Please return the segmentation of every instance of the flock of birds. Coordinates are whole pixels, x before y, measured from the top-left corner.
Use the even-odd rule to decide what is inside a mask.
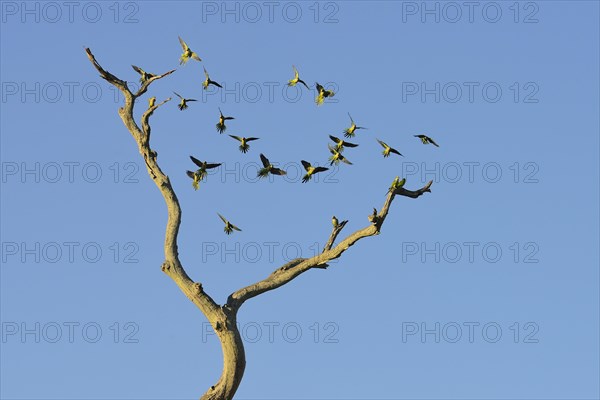
[[[341,162],[352,166],[352,163],[342,154],[345,148],[354,148],[358,145],[332,135],[328,135],[334,145],[328,144],[328,148],[331,155],[328,160],[330,166],[337,165]],[[196,171],[186,170],[187,176],[191,178],[193,188],[198,191],[200,182],[207,176],[208,170],[219,167],[222,163],[209,163],[190,156],[191,161],[197,166]],[[286,175],[286,171],[274,166],[265,155],[260,154],[260,158],[263,168],[259,169],[257,177],[262,178],[266,177],[270,174],[278,176]],[[180,65],[184,65],[190,60],[203,61],[196,52],[192,51],[183,39],[179,36],[179,41],[183,50],[180,59]],[[300,160],[306,172],[302,179],[302,183],[308,183],[315,174],[329,170],[329,168],[311,165],[308,161]],[[336,95],[333,91],[325,89],[321,84],[315,83],[317,94],[315,102],[318,106],[322,105],[325,99]],[[245,154],[251,149],[248,143],[260,139],[256,137],[244,137],[228,135],[239,142],[239,150]],[[350,126],[343,131],[345,138],[352,138],[356,136],[356,131],[367,128],[357,125],[349,112]],[[225,116],[219,107],[219,119],[215,129],[221,134],[227,130],[226,121],[236,119],[230,116]],[[380,140],[376,139],[383,149],[382,154],[385,159],[392,154],[403,156],[399,151]],[[295,86],[300,83],[310,90],[309,86],[300,77],[298,70],[293,65],[294,77],[288,81],[288,86]],[[133,69],[140,75],[140,80],[142,84],[156,76],[143,70],[139,66],[132,65]],[[180,100],[177,106],[182,112],[188,108],[188,103],[198,101],[192,98],[186,98],[175,92],[174,93]],[[225,225],[224,232],[229,235],[235,230],[240,232],[241,229],[234,225],[219,213],[218,215]],[[205,91],[210,85],[222,88],[219,83],[211,79],[207,70],[203,67],[205,76],[202,85]],[[423,144],[431,144],[440,147],[435,141],[426,135],[420,134],[414,136],[420,139]],[[394,190],[403,186],[406,180],[396,177],[389,190]],[[335,228],[341,224],[334,215],[331,222]],[[156,103],[156,98],[152,96],[149,100],[149,107],[153,107]],[[377,213],[375,209],[373,214],[370,218],[376,219]],[[348,221],[342,221],[344,225]]]

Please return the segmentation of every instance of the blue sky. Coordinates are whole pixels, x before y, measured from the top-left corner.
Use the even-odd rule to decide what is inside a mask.
[[[246,344],[247,368],[237,399],[597,399],[599,395],[599,187],[599,7],[595,1],[474,2],[294,2],[216,2],[1,2],[1,99],[2,225],[0,397],[8,399],[196,399],[221,373],[221,349],[204,318],[160,269],[166,212],[162,197],[148,178],[134,143],[116,114],[121,100],[93,69],[83,50],[88,45],[105,68],[131,83],[138,80],[131,63],[157,74],[178,67],[173,75],[153,85],[136,109],[139,115],[151,95],[163,100],[175,92],[200,100],[181,113],[173,101],[158,110],[152,118],[152,145],[178,193],[183,210],[179,252],[188,273],[220,304],[230,292],[262,278],[294,256],[310,256],[327,241],[332,214],[349,221],[345,234],[366,226],[372,207],[382,207],[385,191],[396,174],[407,177],[407,188],[416,188],[433,178],[432,192],[416,200],[397,197],[380,235],[360,242],[327,270],[310,271],[286,286],[247,302],[238,317]],[[349,123],[348,111],[365,129],[354,140],[360,146],[345,153],[354,164],[331,169],[309,184],[300,184],[299,160],[326,163],[328,134],[340,136]],[[317,108],[312,91],[285,89],[294,64],[311,87],[317,81],[336,89],[336,97]],[[188,155],[225,164],[194,192],[184,170],[193,168]],[[215,131],[219,108],[236,118],[228,124],[227,134],[261,137],[244,156],[232,139]],[[259,152],[288,168],[289,176],[258,182],[254,178]],[[179,68],[179,34],[204,59]],[[203,65],[226,90],[202,92]],[[216,213],[223,214],[244,231],[226,237]],[[384,140],[405,155],[383,159],[375,137]],[[426,132],[441,147],[423,146],[413,135]]]

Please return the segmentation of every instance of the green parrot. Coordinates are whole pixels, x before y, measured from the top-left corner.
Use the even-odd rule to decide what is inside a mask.
[[[336,217],[337,216],[333,216],[332,219],[332,224],[334,229],[338,228],[338,226],[340,230],[347,224],[348,220],[345,220],[340,223]]]
[[[391,147],[384,142],[378,139],[376,139],[377,141],[384,149],[382,153],[384,158],[385,158],[389,157],[390,153],[393,153],[398,155],[403,156],[402,154],[395,149]]]
[[[178,104],[178,108],[182,111],[188,108],[187,102],[194,102],[198,100],[194,99],[187,99],[182,97],[182,96],[175,92],[173,92],[176,96],[180,98],[180,103]]]
[[[315,100],[316,104],[319,106],[323,104],[325,98],[332,97],[336,94],[333,91],[327,90],[321,85],[318,83],[316,83],[316,88],[318,92],[318,94]]]
[[[288,86],[294,86],[298,83],[300,83],[304,85],[307,89],[309,89],[308,85],[302,80],[299,77],[299,73],[296,68],[297,67],[293,66],[294,74],[294,78],[288,81]]]
[[[248,152],[250,146],[249,146],[247,142],[248,142],[260,139],[259,138],[253,137],[247,137],[249,138],[230,135],[229,134],[230,137],[235,139],[239,141],[240,143],[239,150],[244,154]]]
[[[236,118],[232,117],[228,117],[224,116],[220,108],[219,109],[220,114],[219,121],[216,125],[216,127],[217,131],[221,134],[227,129],[225,123],[226,120],[232,120]]]
[[[185,64],[189,61],[190,58],[198,61],[202,61],[200,57],[188,47],[188,46],[181,37],[178,37],[180,43],[183,50],[183,52],[180,58],[180,65]]]
[[[329,135],[329,137],[332,141],[336,143],[336,145],[335,149],[339,152],[343,152],[344,148],[347,147],[354,148],[358,146],[358,144],[350,143],[331,135]]]
[[[393,192],[398,189],[403,187],[406,182],[406,180],[404,177],[401,181],[399,178],[399,176],[396,176],[391,185],[388,191],[388,193]]]
[[[333,155],[329,157],[330,165],[337,165],[341,162],[343,162],[349,165],[353,164],[338,151],[330,145],[328,144],[329,151]]]
[[[139,75],[140,73],[140,83],[143,84],[147,81],[156,76],[156,75],[145,72],[144,70],[134,65],[132,65],[132,67]]]
[[[261,178],[266,177],[270,174],[277,175],[284,175],[288,174],[284,170],[274,167],[266,157],[262,154],[260,154],[260,158],[262,163],[264,167],[258,171],[257,177]]]
[[[344,135],[346,138],[350,138],[355,136],[355,131],[361,129],[367,129],[367,128],[359,126],[356,125],[353,119],[350,114],[349,112],[348,115],[350,118],[351,122],[351,126],[348,128],[344,130]]]
[[[225,224],[224,232],[228,235],[230,235],[233,231],[234,230],[242,232],[241,231],[241,229],[236,226],[232,224],[220,214],[218,213],[217,213],[220,218]]]
[[[314,167],[308,162],[304,160],[300,160],[303,166],[307,173],[303,176],[302,180],[302,184],[307,182],[311,179],[314,174],[326,171],[329,169],[325,167]]]
[[[421,143],[426,144],[430,143],[437,147],[439,147],[439,145],[438,144],[434,142],[434,140],[429,137],[425,135],[414,135],[414,137],[418,137],[423,142]]]
[[[205,67],[204,69],[205,79],[203,83],[202,84],[205,91],[211,84],[220,88],[222,88],[222,86],[218,83],[210,79],[209,75]]]
[[[221,163],[208,163],[205,161],[201,161],[190,155],[190,158],[198,168],[195,172],[190,171],[186,171],[186,175],[194,180],[192,185],[195,190],[198,190],[200,182],[205,178],[207,174],[207,170],[215,168],[221,165]]]

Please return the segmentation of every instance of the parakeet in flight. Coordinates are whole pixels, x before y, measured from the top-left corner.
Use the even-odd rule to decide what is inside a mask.
[[[414,137],[418,137],[423,142],[421,143],[426,144],[430,143],[437,147],[439,147],[439,145],[438,144],[434,142],[434,140],[429,137],[425,135],[414,135]]]
[[[266,157],[262,154],[260,154],[260,158],[264,168],[260,169],[258,172],[257,176],[260,178],[266,177],[270,174],[277,175],[286,175],[286,171],[283,170],[278,168],[274,167]]]
[[[190,155],[190,158],[198,168],[195,172],[190,171],[186,171],[186,173],[189,177],[193,179],[193,186],[196,191],[199,187],[199,183],[206,177],[208,169],[212,169],[217,167],[221,165],[220,163],[208,163],[205,161],[201,161]]]
[[[247,142],[248,142],[260,139],[259,138],[253,137],[247,137],[249,138],[230,135],[229,136],[239,141],[240,143],[239,150],[243,153],[247,153],[250,147]]]
[[[350,138],[355,136],[355,131],[361,129],[367,129],[367,128],[359,126],[356,125],[353,119],[350,114],[350,113],[347,114],[349,115],[351,122],[351,126],[348,128],[344,130],[344,135],[346,138]]]
[[[400,152],[386,144],[386,143],[378,139],[376,139],[378,142],[384,149],[382,153],[384,158],[385,158],[389,157],[390,153],[393,153],[398,155],[403,156]]]
[[[305,183],[309,181],[312,177],[315,174],[326,171],[329,169],[325,167],[314,167],[308,162],[304,160],[300,160],[303,166],[307,173],[303,176],[302,181],[302,183]]]
[[[234,117],[224,116],[220,108],[219,109],[220,114],[219,121],[216,125],[216,128],[219,133],[222,134],[227,128],[225,124],[226,119],[227,120],[231,120],[235,119]]]
[[[203,83],[202,84],[205,91],[210,85],[218,86],[216,87],[222,88],[222,86],[218,83],[215,81],[211,80],[207,71],[205,67],[204,69],[205,79]]]
[[[288,81],[288,86],[296,86],[297,83],[301,83],[302,84],[308,89],[309,89],[308,85],[302,80],[299,78],[299,74],[295,66],[293,66],[294,74],[294,78]]]
[[[139,75],[140,73],[140,83],[143,84],[150,79],[156,76],[156,75],[145,72],[144,70],[134,65],[132,65],[132,67]]]
[[[329,151],[333,155],[329,157],[330,165],[337,165],[341,162],[343,162],[349,165],[353,164],[347,159],[338,151],[334,148],[332,147],[328,144]]]
[[[319,106],[323,104],[325,98],[332,97],[336,94],[334,92],[330,90],[326,90],[323,86],[318,83],[316,83],[316,88],[318,92],[318,94],[315,100],[316,104]]]
[[[358,146],[358,144],[350,143],[331,135],[329,135],[329,137],[332,141],[336,143],[336,145],[335,149],[339,152],[343,152],[344,148],[347,147],[354,148]]]
[[[234,231],[232,230],[241,231],[241,229],[236,226],[232,224],[220,214],[218,213],[217,213],[220,218],[225,224],[224,232],[228,235],[229,235]]]
[[[182,111],[188,108],[187,102],[194,102],[198,100],[194,99],[187,99],[182,97],[182,96],[175,92],[173,92],[176,96],[180,98],[180,103],[178,104],[178,108]]]
[[[200,57],[194,52],[192,51],[181,37],[178,37],[180,43],[183,50],[183,52],[180,58],[180,65],[185,64],[189,61],[190,58],[198,61],[202,61]]]

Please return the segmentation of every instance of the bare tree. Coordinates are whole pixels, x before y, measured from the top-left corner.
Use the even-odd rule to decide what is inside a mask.
[[[150,78],[144,81],[138,91],[134,94],[126,83],[101,67],[90,50],[85,48],[87,55],[101,77],[119,89],[124,94],[124,105],[119,108],[118,112],[124,124],[135,140],[146,165],[148,173],[162,194],[166,203],[168,214],[164,246],[165,258],[161,268],[177,285],[184,294],[201,310],[212,326],[221,343],[223,355],[223,370],[220,379],[202,395],[201,400],[216,399],[232,399],[242,379],[245,368],[245,355],[243,342],[236,324],[237,314],[241,306],[249,299],[287,284],[301,274],[314,268],[328,268],[328,262],[339,257],[350,247],[361,239],[378,234],[388,214],[390,207],[396,195],[416,198],[429,191],[432,180],[419,190],[411,191],[401,187],[391,188],[379,213],[375,209],[369,217],[369,225],[351,234],[334,246],[337,237],[346,224],[341,223],[334,227],[322,252],[314,257],[294,259],[274,271],[266,278],[236,291],[229,295],[225,304],[219,305],[204,291],[201,283],[192,281],[179,261],[177,240],[181,219],[181,208],[177,197],[168,176],[164,174],[157,162],[157,153],[150,148],[151,129],[149,119],[157,108],[171,100],[170,98],[149,107],[141,116],[141,129],[133,118],[133,110],[137,99],[147,91],[150,84],[174,72],[174,70]]]

